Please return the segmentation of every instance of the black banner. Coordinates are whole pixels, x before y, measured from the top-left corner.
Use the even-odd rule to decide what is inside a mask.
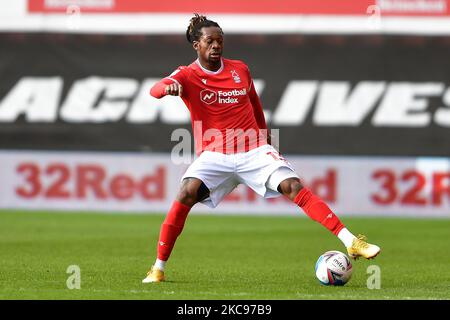
[[[248,64],[257,84],[270,127],[280,129],[280,149],[282,153],[345,155],[387,155],[450,156],[450,42],[448,38],[432,37],[366,36],[227,35],[225,30],[225,57],[242,60]],[[172,72],[177,66],[190,64],[197,56],[183,36],[125,36],[45,34],[0,34],[0,149],[135,150],[167,152],[177,143],[170,139],[175,128],[192,128],[181,101],[162,99],[158,101],[148,95],[151,84]]]

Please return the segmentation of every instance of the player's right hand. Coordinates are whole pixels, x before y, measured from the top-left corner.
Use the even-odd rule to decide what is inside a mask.
[[[166,86],[165,91],[166,95],[180,96],[181,98],[183,90],[183,86],[177,83],[173,83],[171,84]]]

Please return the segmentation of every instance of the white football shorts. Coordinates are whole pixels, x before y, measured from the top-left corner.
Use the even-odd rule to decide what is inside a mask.
[[[201,180],[210,191],[210,196],[201,202],[209,207],[214,208],[221,202],[223,198],[236,188],[241,183],[247,185],[257,193],[265,198],[270,198],[282,195],[277,190],[280,183],[287,178],[299,178],[292,167],[285,159],[281,157],[276,149],[270,145],[264,145],[246,152],[231,154],[225,154],[218,152],[204,151],[189,167],[181,179],[189,178],[193,177]]]

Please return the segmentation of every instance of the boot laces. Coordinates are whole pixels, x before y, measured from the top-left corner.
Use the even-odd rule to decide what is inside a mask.
[[[357,237],[358,241],[355,241],[355,246],[356,248],[360,248],[365,249],[369,247],[369,244],[365,241],[367,241],[367,237],[364,235],[360,234],[359,233]]]
[[[154,267],[152,266],[150,270],[147,272],[147,276],[150,276],[153,272]]]

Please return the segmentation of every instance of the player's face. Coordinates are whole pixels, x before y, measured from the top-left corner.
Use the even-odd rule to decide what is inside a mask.
[[[199,58],[210,63],[215,64],[219,62],[221,58],[223,49],[223,34],[221,29],[217,27],[203,27],[202,30],[202,35],[198,41],[194,42],[194,47],[198,54]]]

